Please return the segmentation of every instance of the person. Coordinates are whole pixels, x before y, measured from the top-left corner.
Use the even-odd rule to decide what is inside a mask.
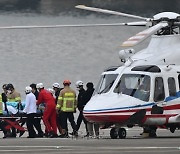
[[[4,102],[5,113],[6,111],[8,115],[8,111],[6,103],[7,102],[6,89],[6,85],[8,84],[4,84],[2,87],[2,88],[4,92],[2,94],[1,92],[0,99],[0,115],[3,115],[3,104]],[[5,129],[6,123],[2,120],[0,120],[0,128],[3,132],[4,136],[2,137],[5,138],[9,136],[9,132]]]
[[[74,116],[73,114],[76,110],[77,105],[76,102],[76,94],[74,90],[72,88],[71,90],[70,84],[71,84],[70,80],[64,80],[63,82],[64,88],[65,89],[61,90],[58,98],[58,102],[56,107],[58,111],[56,112],[61,112],[62,125],[62,133],[59,137],[63,138],[67,138],[68,136],[68,131],[67,118],[70,122],[73,130],[73,135],[77,136],[76,128],[76,124],[74,120]]]
[[[37,131],[38,131],[38,133],[36,137],[43,137],[44,136],[44,132],[42,131],[41,124],[41,118],[37,117],[39,118],[34,118],[34,126]],[[36,87],[36,85],[37,84],[34,83],[30,84],[31,89],[32,87],[32,92],[35,96],[37,102],[39,94],[39,93]],[[43,113],[39,114],[42,115],[42,114]]]
[[[3,93],[1,93],[2,101],[4,104],[4,109],[8,116],[9,112],[8,111],[6,101],[7,103],[7,92],[6,88],[7,84],[3,84],[2,89],[3,89]]]
[[[31,89],[32,87],[32,92],[35,96],[37,101],[38,99],[38,97],[39,93],[36,87],[36,85],[37,84],[34,83],[30,84]]]
[[[92,122],[87,122],[87,126],[88,132],[87,137],[92,137],[93,139],[94,135],[94,133],[95,131],[95,138],[99,138],[99,124],[91,123]],[[94,90],[94,86],[92,82],[88,82],[86,85],[87,89],[85,92],[84,96],[85,98],[85,103],[87,103],[91,98],[93,94]],[[93,130],[94,128],[94,131]]]
[[[48,137],[52,138],[57,137],[57,132],[56,115],[56,107],[55,100],[51,93],[48,91],[44,89],[44,87],[43,83],[38,83],[37,86],[36,86],[39,91],[39,94],[38,99],[36,104],[39,105],[42,103],[46,104],[45,105],[45,109],[43,115],[43,120],[45,127],[47,135],[47,137]]]
[[[60,92],[63,88],[60,88],[60,84],[56,82],[57,83],[53,83],[52,87],[55,93],[55,102],[57,106],[58,99]],[[62,126],[61,116],[61,112],[57,113],[57,120],[56,118],[57,122],[57,127],[59,131],[60,134],[62,134],[62,129],[61,124]]]
[[[83,109],[86,104],[85,103],[85,97],[84,99],[85,90],[83,86],[83,82],[79,80],[80,81],[77,81],[75,85],[76,85],[76,87],[79,92],[78,96],[77,97],[77,107],[79,111],[79,115],[77,119],[77,127],[76,131],[78,132],[79,129],[82,122],[83,121],[85,125],[87,135],[88,135],[87,126],[87,120],[84,118],[83,113]]]
[[[26,96],[25,103],[26,101],[25,107],[23,111],[23,113],[26,113],[27,114],[27,118],[26,123],[29,136],[26,138],[34,138],[36,137],[36,133],[34,129],[35,123],[34,125],[35,121],[35,118],[34,118],[36,114],[37,110],[36,103],[36,98],[34,94],[32,92],[32,88],[29,86],[28,85],[25,89]]]
[[[23,109],[22,108],[21,100],[21,96],[19,92],[16,91],[13,85],[13,84],[10,83],[6,85],[7,94],[7,98],[8,102],[17,102],[18,104],[18,108],[17,106],[18,112],[16,113],[19,113],[19,110]],[[16,137],[16,130],[17,129],[13,128],[12,129],[11,137]]]

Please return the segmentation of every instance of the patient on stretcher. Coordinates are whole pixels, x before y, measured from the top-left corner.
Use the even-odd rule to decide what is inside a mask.
[[[4,104],[3,102],[3,116],[10,116],[12,115],[21,116],[26,114],[24,113],[23,110],[25,106],[25,102],[22,102],[20,106],[19,107],[19,103],[17,102],[6,102],[7,110],[6,112]],[[42,114],[43,110],[43,106],[42,106],[38,109],[37,110],[37,114]]]

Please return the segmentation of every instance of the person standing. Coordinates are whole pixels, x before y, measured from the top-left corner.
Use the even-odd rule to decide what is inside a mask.
[[[77,107],[79,111],[79,115],[77,119],[77,127],[76,131],[78,132],[79,129],[82,122],[83,121],[85,125],[87,135],[88,135],[87,126],[87,121],[84,117],[83,115],[83,111],[86,101],[84,96],[85,92],[85,89],[83,87],[83,82],[79,80],[79,81],[76,82],[76,87],[79,92],[78,96],[77,97]]]
[[[99,138],[99,125],[94,123],[88,122],[87,121],[88,136],[86,137],[94,137],[94,133],[95,131],[95,138]],[[85,98],[85,103],[87,103],[91,98],[93,94],[94,90],[94,86],[92,82],[88,82],[86,85],[87,89],[85,92],[84,96]],[[94,131],[93,130],[94,128]]]
[[[60,92],[63,88],[60,88],[60,87],[59,83],[53,83],[52,87],[55,93],[55,102],[57,106],[58,99]],[[57,122],[57,127],[59,131],[60,134],[62,134],[62,129],[61,124],[62,126],[61,116],[61,112],[57,113],[57,120],[56,118]]]
[[[7,115],[8,113],[9,115],[6,103],[7,102],[6,89],[6,85],[8,84],[4,84],[2,87],[2,88],[4,92],[2,94],[1,92],[0,99],[0,115],[4,114],[3,113],[3,102],[4,104],[4,108],[6,113],[7,111]],[[4,136],[3,138],[9,137],[8,136],[8,132],[5,128],[6,124],[3,120],[0,120],[0,127],[3,132]]]
[[[34,94],[32,92],[32,88],[29,86],[28,85],[25,89],[26,96],[25,103],[26,101],[25,107],[23,111],[23,113],[26,113],[27,115],[27,119],[26,123],[29,136],[26,138],[34,138],[36,137],[36,133],[34,129],[35,123],[34,117],[35,117],[37,111],[36,102],[36,98]]]
[[[10,83],[9,84],[8,83],[6,87],[7,93],[7,98],[8,102],[17,102],[18,103],[17,110],[18,108],[18,112],[22,109],[21,98],[20,93],[15,90],[14,86]],[[17,129],[13,128],[12,129],[11,137],[16,137],[16,130]]]
[[[38,83],[37,86],[38,91],[39,89],[39,94],[38,99],[36,104],[38,105],[42,103],[45,103],[45,109],[43,115],[43,121],[46,128],[46,130],[48,137],[53,138],[53,137],[57,137],[57,132],[56,115],[56,107],[55,100],[51,93],[48,91],[44,89],[43,83]]]
[[[76,102],[76,94],[74,90],[70,88],[70,86],[71,82],[68,80],[64,80],[63,85],[64,85],[64,89],[60,91],[59,97],[58,98],[58,102],[56,107],[58,111],[56,112],[61,112],[62,126],[62,134],[59,136],[62,138],[67,138],[68,136],[68,131],[67,118],[70,122],[73,130],[73,135],[77,136],[76,128],[76,124],[74,120],[74,116],[73,114],[76,110],[77,105]]]
[[[41,125],[41,121],[42,111],[40,114],[40,118],[39,116],[36,118],[34,118],[34,126],[38,132],[37,137],[43,137],[44,136],[44,132],[42,130]],[[35,96],[36,98],[36,102],[38,99],[39,93],[36,87],[36,85],[37,84],[33,83],[31,84],[30,85],[31,89],[32,87],[32,92]]]

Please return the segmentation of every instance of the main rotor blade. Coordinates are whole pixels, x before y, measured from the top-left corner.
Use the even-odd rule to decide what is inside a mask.
[[[131,47],[136,45],[143,41],[150,36],[155,33],[162,28],[168,26],[168,23],[162,22],[164,23],[159,23],[156,25],[137,34],[134,36],[129,38],[127,41],[123,42],[124,43],[120,46],[127,47]]]
[[[138,19],[145,20],[149,20],[149,18],[147,18],[139,16],[128,14],[120,12],[113,11],[109,10],[103,9],[92,7],[88,7],[84,5],[79,5],[75,6],[76,8],[86,10],[97,12],[99,12],[109,14],[122,16]]]
[[[44,28],[56,28],[71,27],[89,27],[104,26],[123,26],[126,24],[124,23],[113,23],[111,24],[87,24],[71,25],[51,25],[39,26],[35,25],[27,26],[4,26],[0,27],[0,29],[29,29]]]
[[[89,27],[104,26],[145,26],[147,22],[143,21],[139,21],[141,22],[135,22],[123,23],[119,23],[103,24],[87,24],[71,25],[51,25],[39,26],[35,25],[27,26],[4,26],[0,27],[0,29],[28,29],[43,28],[58,28],[73,27]]]

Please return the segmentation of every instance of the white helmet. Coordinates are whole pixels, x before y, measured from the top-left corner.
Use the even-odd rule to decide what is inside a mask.
[[[32,92],[32,88],[30,86],[26,86],[28,87],[25,87],[25,93],[31,93]]]
[[[59,83],[55,83],[51,86],[54,88],[60,88],[60,87]]]
[[[77,81],[75,85],[76,85],[77,88],[80,88],[78,87],[83,86],[83,82],[80,80],[78,81]]]
[[[46,89],[51,93],[54,94],[54,90],[51,88]]]
[[[36,86],[37,89],[41,89],[45,87],[44,86],[43,83],[38,83]]]

